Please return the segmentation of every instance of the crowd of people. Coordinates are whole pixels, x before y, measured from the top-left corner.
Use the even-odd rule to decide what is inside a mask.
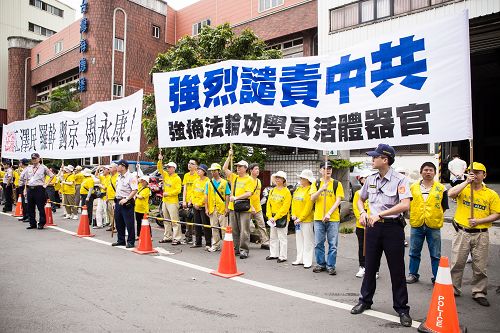
[[[476,161],[459,175],[458,166],[452,168],[454,186],[449,189],[435,180],[436,166],[431,162],[426,162],[420,167],[421,180],[410,185],[409,179],[392,168],[397,152],[390,146],[381,143],[375,150],[367,153],[372,159],[373,171],[364,171],[359,178],[362,188],[354,194],[353,205],[358,243],[359,270],[354,276],[363,278],[359,302],[350,312],[356,315],[372,307],[382,252],[386,256],[391,278],[394,308],[399,315],[402,326],[411,326],[412,320],[409,313],[407,284],[417,283],[420,277],[419,272],[423,243],[427,241],[431,258],[432,284],[436,279],[441,251],[441,233],[449,197],[457,201],[457,208],[453,223],[455,230],[451,254],[451,274],[456,297],[460,296],[464,267],[470,252],[472,260],[472,298],[481,305],[488,306],[487,293],[488,230],[494,221],[500,218],[500,200],[498,194],[485,185],[486,167]],[[327,272],[331,276],[336,275],[341,200],[345,197],[342,182],[332,178],[333,165],[328,160],[320,164],[318,180],[312,170],[303,170],[298,176],[300,180],[292,195],[287,185],[288,175],[283,170],[272,174],[273,186],[269,193],[264,214],[261,205],[262,184],[259,178],[259,165],[242,160],[231,166],[234,151],[230,150],[224,164],[211,163],[210,167],[193,159],[189,160],[187,173],[181,178],[177,173],[177,163],[170,161],[164,165],[163,155],[158,156],[157,168],[163,180],[162,211],[164,232],[160,242],[175,245],[188,245],[214,253],[221,250],[225,227],[232,226],[235,251],[241,260],[250,256],[250,225],[254,222],[260,236],[261,248],[270,250],[265,259],[282,263],[288,260],[288,223],[295,225],[296,255],[292,265],[311,269],[315,273]],[[141,218],[150,211],[149,200],[151,193],[148,176],[129,172],[129,163],[125,160],[98,167],[94,171],[64,164],[58,172],[40,163],[40,156],[33,152],[30,163],[25,159],[19,161],[19,166],[14,170],[10,161],[4,162],[2,174],[5,201],[3,212],[12,211],[14,198],[21,197],[25,215],[20,220],[31,223],[27,229],[43,229],[45,222],[44,204],[47,198],[54,202],[53,209],[61,202],[65,219],[78,219],[78,211],[86,206],[90,221],[96,229],[109,226],[108,231],[117,231],[117,240],[112,245],[134,247],[136,239],[140,234]],[[403,215],[408,210],[410,227],[409,274],[405,277],[405,232],[406,220]],[[194,226],[187,226],[184,233],[180,219],[194,222]],[[39,212],[38,223],[35,214],[35,206]],[[474,214],[471,218],[471,200]]]

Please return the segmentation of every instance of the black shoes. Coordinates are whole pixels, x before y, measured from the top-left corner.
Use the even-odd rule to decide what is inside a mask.
[[[265,244],[263,244],[259,247],[262,249],[269,250],[269,245]]]
[[[318,273],[324,271],[326,271],[326,267],[321,266],[317,265],[313,268],[313,272],[315,273]]]
[[[278,257],[274,257],[268,256],[264,259],[269,260],[274,260],[278,259]]]
[[[476,297],[478,298],[473,298],[474,302],[475,301],[482,306],[489,307],[490,305],[489,301],[484,297]]]
[[[136,246],[132,243],[127,243],[126,246],[126,248],[133,248]]]
[[[407,327],[411,327],[412,323],[412,319],[409,314],[405,313],[401,313],[399,314],[400,320],[400,322],[402,326]]]
[[[199,248],[203,246],[200,244],[194,244],[189,247],[191,248]]]
[[[34,226],[29,226],[25,229],[31,230],[29,229],[36,229],[36,227]]]
[[[351,314],[360,314],[364,312],[366,310],[371,309],[371,306],[361,302],[359,303],[351,309]]]
[[[407,278],[406,277],[406,282],[407,284],[411,284],[415,283],[419,281],[419,277],[415,276],[417,275],[409,274]]]
[[[327,271],[329,275],[335,275],[337,274],[335,268],[328,268]]]
[[[115,247],[116,246],[124,246],[127,244],[119,242],[114,242],[116,243],[112,243],[111,246]]]
[[[40,230],[44,229],[44,226],[40,226],[40,225],[36,228]]]
[[[282,263],[287,261],[287,259],[277,259],[277,263]]]

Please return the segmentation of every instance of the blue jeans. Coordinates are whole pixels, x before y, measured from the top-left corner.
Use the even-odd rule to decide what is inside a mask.
[[[325,223],[321,221],[314,221],[315,248],[315,252],[316,262],[319,266],[330,268],[335,268],[336,264],[337,248],[338,242],[339,222],[331,222]],[[328,254],[325,262],[325,238],[328,242]]]
[[[421,258],[421,253],[424,241],[426,238],[431,259],[431,262],[433,277],[436,278],[441,254],[441,242],[440,229],[433,229],[428,227],[424,224],[423,226],[415,228],[411,227],[409,258],[410,256],[409,269],[409,273],[418,277],[419,277],[418,271],[419,269]]]

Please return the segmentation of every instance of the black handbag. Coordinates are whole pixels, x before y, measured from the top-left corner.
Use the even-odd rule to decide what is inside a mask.
[[[287,224],[287,216],[285,216],[275,221],[275,227],[278,228],[285,228]]]
[[[250,200],[248,199],[240,199],[234,201],[234,211],[237,212],[242,212],[249,211],[250,209]]]

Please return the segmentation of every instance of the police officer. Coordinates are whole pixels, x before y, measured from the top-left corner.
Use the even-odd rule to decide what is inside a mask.
[[[366,242],[365,274],[361,288],[361,294],[358,304],[352,308],[351,314],[359,314],[371,307],[373,298],[376,288],[376,275],[383,251],[385,253],[391,277],[393,296],[393,307],[399,315],[401,324],[407,327],[411,326],[412,320],[409,314],[408,297],[405,275],[404,251],[404,219],[401,214],[409,209],[411,197],[409,182],[405,176],[395,171],[391,166],[395,160],[395,151],[391,146],[384,144],[379,144],[375,151],[366,152],[372,159],[372,168],[379,170],[376,174],[369,176],[360,191],[360,198],[357,203],[360,213],[360,223],[367,227]],[[370,215],[365,211],[364,203],[368,198]]]
[[[117,168],[118,174],[116,187],[115,206],[115,220],[117,232],[117,242],[113,243],[112,246],[122,246],[126,245],[126,248],[133,248],[135,241],[134,205],[134,197],[138,189],[138,185],[136,177],[127,171],[129,165],[127,161],[123,159],[117,162]],[[127,228],[128,236],[127,242],[125,244],[125,228]]]
[[[39,218],[38,229],[43,229],[46,219],[44,207],[47,199],[46,190],[47,185],[55,176],[45,165],[41,164],[40,154],[34,152],[31,156],[32,165],[25,168],[20,178],[20,182],[26,182],[27,193],[25,193],[28,202],[27,206],[30,226],[26,229],[33,229],[37,228],[37,225],[35,211],[35,205],[39,212]],[[48,182],[46,182],[46,174],[50,177]]]
[[[21,175],[24,170],[29,164],[29,160],[25,158],[21,160],[20,159],[19,167],[16,171],[18,172],[19,176],[18,185],[16,188],[16,197],[20,197],[18,196],[21,195],[21,199],[22,205],[23,215],[19,220],[23,222],[29,222],[29,219],[27,206],[27,202],[26,198],[24,194],[25,190],[26,182],[25,180],[21,180]]]

